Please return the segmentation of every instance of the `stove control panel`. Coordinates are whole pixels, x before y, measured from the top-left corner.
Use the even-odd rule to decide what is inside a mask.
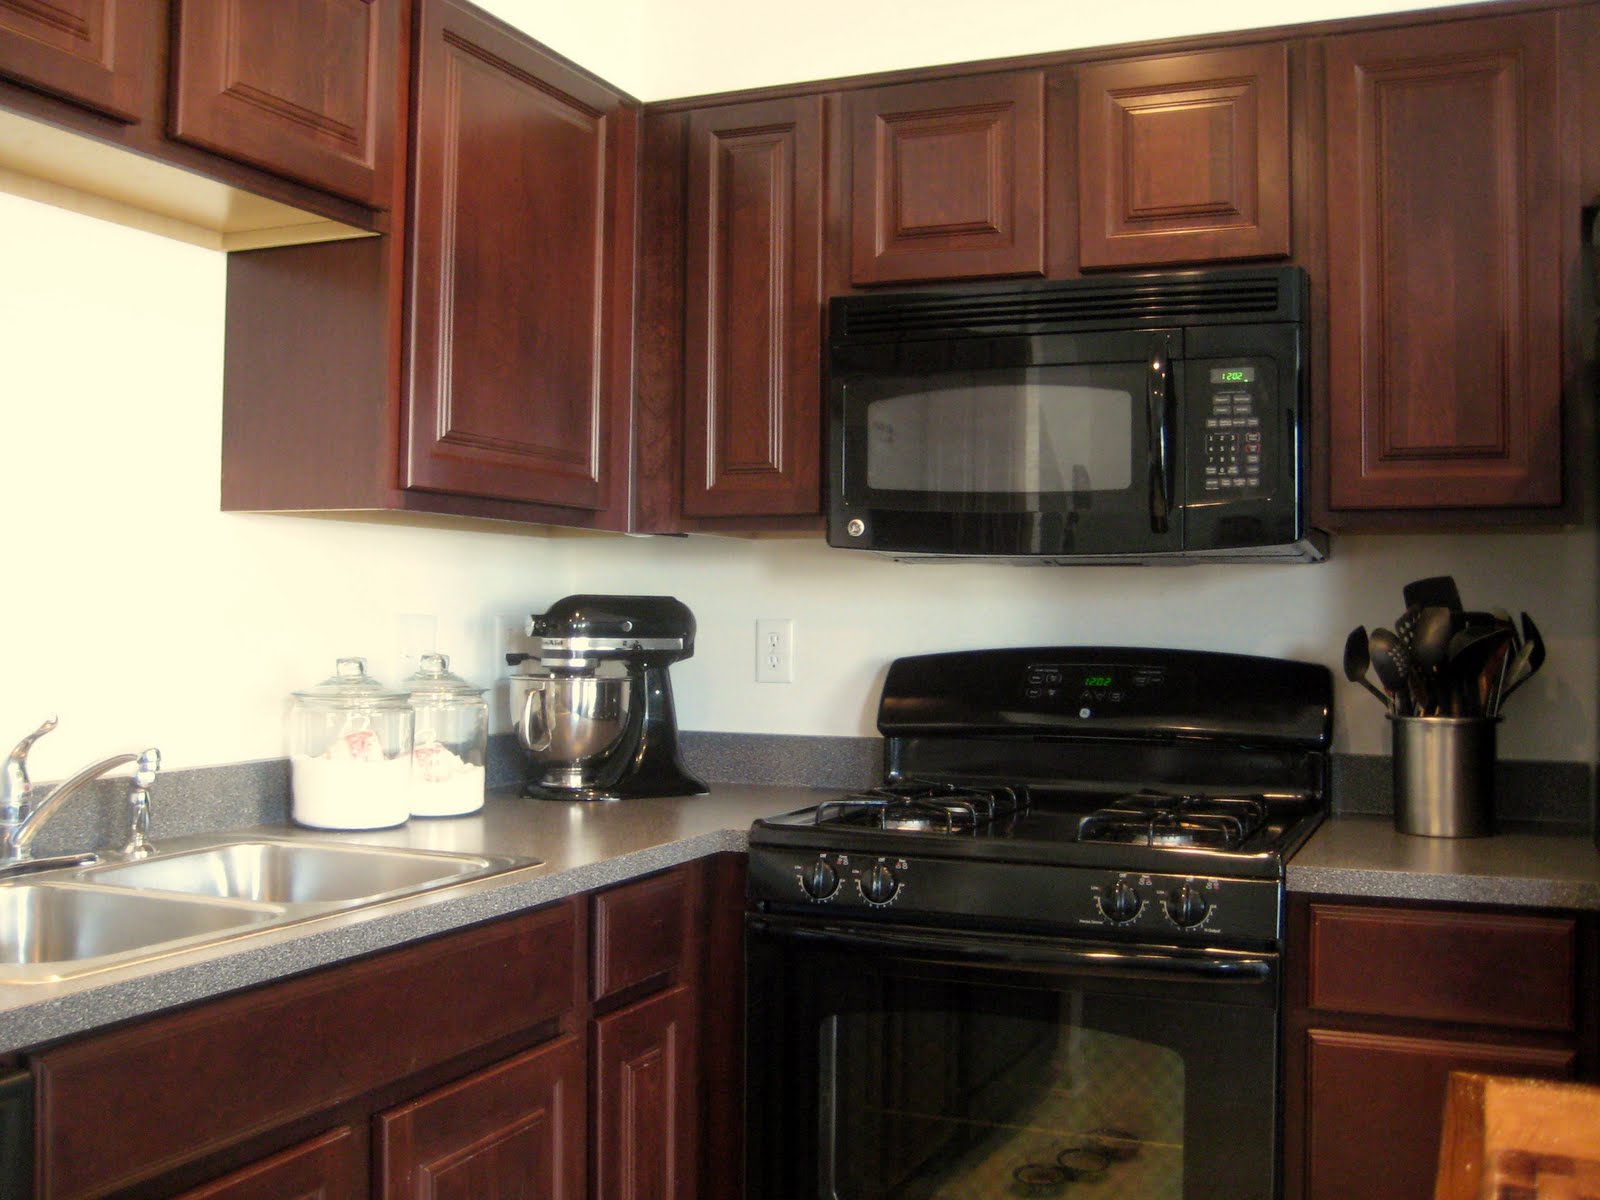
[[[1066,930],[1114,930],[1121,934],[1199,942],[1221,938],[1275,941],[1281,937],[1282,890],[1279,881],[1118,871],[1088,866],[1047,865],[985,860],[885,855],[755,846],[750,851],[749,898],[759,907],[793,908],[838,907],[863,916],[874,913],[952,920],[1016,921],[1025,927],[1045,924]]]
[[[865,904],[871,907],[883,907],[896,901],[902,886],[902,876],[909,868],[904,858],[821,853],[808,862],[796,861],[793,867],[793,878],[806,898],[817,903]]]

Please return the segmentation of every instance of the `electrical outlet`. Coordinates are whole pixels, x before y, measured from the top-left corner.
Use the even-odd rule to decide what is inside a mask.
[[[788,618],[757,619],[756,682],[781,683],[793,683],[794,621]]]
[[[498,675],[510,675],[515,669],[506,662],[506,654],[531,652],[532,642],[527,632],[528,617],[526,613],[499,614],[495,619],[496,631],[494,653],[495,666]]]

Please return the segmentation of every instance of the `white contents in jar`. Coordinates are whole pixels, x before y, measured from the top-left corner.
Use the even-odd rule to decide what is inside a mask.
[[[414,748],[409,810],[412,816],[457,816],[479,811],[484,804],[485,768],[465,760],[441,743],[434,741]]]
[[[409,816],[407,797],[411,763],[409,757],[385,758],[377,732],[359,729],[339,738],[320,756],[295,754],[291,761],[292,785],[292,818],[299,824],[325,829],[377,829],[403,824]]]

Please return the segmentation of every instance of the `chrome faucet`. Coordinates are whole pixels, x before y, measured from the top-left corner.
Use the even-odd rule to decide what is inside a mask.
[[[128,753],[115,755],[90,765],[61,783],[36,802],[27,769],[27,758],[34,741],[56,728],[57,720],[53,714],[34,732],[21,740],[7,757],[0,783],[0,872],[26,863],[30,869],[74,865],[94,860],[94,854],[67,855],[34,860],[30,847],[40,829],[71,795],[106,772],[131,763],[138,763],[129,792],[130,839],[122,849],[122,855],[137,858],[148,856],[153,849],[147,838],[149,818],[149,790],[160,767],[160,751],[152,747],[138,754]]]

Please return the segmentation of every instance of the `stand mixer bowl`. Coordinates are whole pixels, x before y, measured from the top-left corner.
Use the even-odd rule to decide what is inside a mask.
[[[633,689],[629,675],[584,674],[516,675],[513,684],[524,694],[515,709],[518,740],[533,760],[544,769],[544,783],[566,787],[586,787],[594,768],[605,762],[627,731]]]

